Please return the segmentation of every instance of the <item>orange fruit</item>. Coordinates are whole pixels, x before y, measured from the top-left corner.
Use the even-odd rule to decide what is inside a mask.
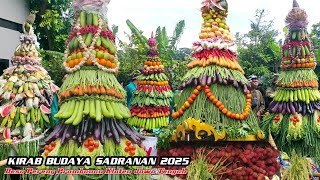
[[[100,59],[100,64],[104,66],[106,66],[107,62],[105,59]]]
[[[117,63],[112,63],[111,66],[114,70],[115,69],[117,65],[115,64]]]
[[[112,63],[108,60],[106,60],[106,66],[110,68],[112,67]]]
[[[93,64],[91,59],[89,57],[86,62],[86,66],[87,65],[91,66]]]

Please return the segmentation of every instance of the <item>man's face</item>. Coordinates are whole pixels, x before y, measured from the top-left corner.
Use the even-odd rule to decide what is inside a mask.
[[[254,88],[258,88],[259,82],[257,79],[253,79],[251,82],[252,87]]]

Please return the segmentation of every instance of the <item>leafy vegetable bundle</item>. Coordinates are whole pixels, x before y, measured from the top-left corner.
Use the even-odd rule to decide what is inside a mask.
[[[319,134],[320,130],[320,119],[319,115],[320,107],[320,94],[318,90],[318,78],[313,70],[315,67],[314,49],[308,33],[306,29],[308,24],[306,12],[295,2],[293,8],[287,16],[286,21],[289,32],[282,48],[283,55],[281,68],[283,70],[280,74],[277,84],[278,87],[274,95],[273,100],[270,104],[270,112],[264,119],[262,128],[265,130],[271,129],[271,132],[279,149],[289,154],[294,150],[303,155],[314,158],[320,158],[320,149],[317,148],[320,142],[320,138]]]
[[[107,26],[100,11],[87,11],[86,6],[91,6],[93,2],[89,2],[75,12],[75,23],[72,29],[66,44],[65,58],[64,65],[69,74],[61,87],[60,92],[61,99],[60,110],[55,117],[60,119],[60,122],[55,128],[51,134],[45,139],[41,152],[43,157],[52,156],[90,156],[92,159],[92,166],[87,168],[94,168],[95,157],[100,156],[145,156],[145,150],[137,145],[145,138],[126,123],[126,119],[130,117],[130,112],[125,103],[125,98],[126,94],[123,88],[117,80],[115,76],[118,70],[119,64],[116,57],[115,38]],[[106,5],[95,7],[99,10],[107,5]]]
[[[168,83],[168,77],[164,73],[165,70],[158,56],[159,53],[156,46],[157,44],[156,39],[154,38],[152,32],[152,37],[148,41],[149,46],[150,48],[148,52],[148,60],[144,64],[144,68],[141,75],[137,77],[138,83],[137,89],[135,93],[134,99],[130,110],[132,117],[128,119],[128,124],[146,129],[147,130],[151,130],[155,128],[163,127],[168,125],[170,112],[170,104],[173,98],[173,94],[170,86]]]

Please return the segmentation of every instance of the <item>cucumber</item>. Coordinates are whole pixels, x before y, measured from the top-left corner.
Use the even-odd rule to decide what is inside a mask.
[[[84,106],[83,113],[84,115],[88,115],[90,111],[90,102],[87,98],[87,100],[85,100],[85,105]]]
[[[26,122],[25,119],[24,114],[20,112],[20,122],[22,126],[25,126]]]
[[[106,107],[108,111],[108,113],[109,113],[111,117],[109,118],[113,117],[112,118],[115,116],[114,113],[114,109],[112,107],[110,102],[106,101],[105,105],[106,103]]]
[[[69,124],[73,123],[73,122],[75,119],[78,113],[76,112],[79,112],[79,107],[80,103],[81,102],[77,101],[75,103],[75,108],[74,109],[71,117],[65,121],[65,124]]]
[[[114,112],[114,116],[115,118],[121,120],[119,119],[123,119],[123,115],[122,117],[120,113],[119,114],[119,109],[117,104],[113,102],[110,102],[110,104]]]
[[[96,112],[96,121],[99,122],[100,122],[102,118],[101,105],[100,100],[95,100]]]
[[[301,46],[301,50],[300,50],[302,58],[303,56],[304,58],[306,54],[304,46]]]
[[[86,12],[85,11],[81,11],[80,14],[80,23],[81,27],[82,27],[86,26]]]
[[[95,105],[95,100],[91,99],[89,100],[90,102],[90,110],[89,114],[90,118],[95,119],[96,118],[96,114],[95,109],[96,108]]]
[[[102,115],[105,117],[109,118],[113,118],[114,116],[113,112],[109,110],[108,109],[105,101],[101,101],[100,105],[101,104]]]
[[[85,20],[87,20],[86,24],[88,25],[92,25],[93,23],[93,14],[92,13],[88,13],[87,15],[87,19]]]
[[[81,121],[83,117],[83,111],[85,102],[84,100],[80,100],[79,106],[79,110],[76,116],[74,121],[72,123],[73,126],[77,126]]]
[[[70,100],[72,101],[68,101],[68,103],[71,103],[65,107],[69,107],[68,110],[65,111],[65,113],[61,114],[60,118],[65,119],[66,119],[72,116],[73,113],[75,109],[76,103],[74,100]]]
[[[92,41],[93,36],[91,32],[89,32],[86,37],[85,40],[85,44],[87,47],[90,46],[90,45]]]

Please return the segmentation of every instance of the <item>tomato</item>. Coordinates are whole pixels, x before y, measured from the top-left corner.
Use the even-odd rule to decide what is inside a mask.
[[[129,146],[131,145],[131,141],[126,141],[126,145]]]
[[[130,147],[125,147],[124,151],[125,149],[125,152],[129,152],[130,151]]]
[[[130,154],[132,156],[136,155],[135,154],[135,151],[130,151],[129,155]]]
[[[48,151],[51,152],[54,148],[51,146],[49,146]]]
[[[89,148],[88,148],[91,153],[94,149],[94,146],[89,146]]]
[[[89,143],[89,146],[93,146],[94,144],[94,142],[92,141],[87,142]]]
[[[134,146],[130,146],[130,150],[136,150],[136,147]]]
[[[53,147],[55,147],[56,146],[56,142],[54,141],[53,141],[49,144]]]
[[[48,154],[48,151],[45,151],[44,155],[47,156],[48,156],[49,152]]]
[[[94,140],[90,137],[89,136],[88,141],[92,141]]]
[[[46,150],[48,150],[49,146],[50,145],[45,145],[44,148]]]
[[[84,144],[84,146],[88,148],[89,144],[87,140]]]
[[[100,147],[99,146],[99,143],[95,143],[94,146],[96,148]]]

